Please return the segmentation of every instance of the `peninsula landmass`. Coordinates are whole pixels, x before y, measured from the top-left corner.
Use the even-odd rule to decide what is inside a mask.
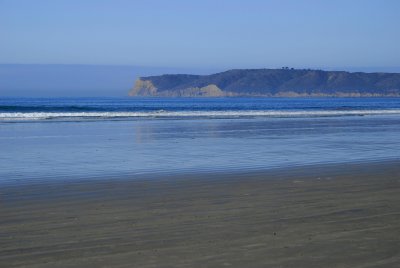
[[[133,87],[129,92],[129,96],[164,97],[400,97],[400,73],[372,73],[337,71],[329,71],[305,69],[296,69],[285,67],[281,69],[236,69],[209,75],[171,74],[156,76],[141,77],[137,79]]]

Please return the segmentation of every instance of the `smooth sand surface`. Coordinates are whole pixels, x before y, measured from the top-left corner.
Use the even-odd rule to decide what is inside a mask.
[[[0,267],[257,267],[400,267],[400,162],[395,162],[372,163],[306,167],[279,171],[189,176],[154,179],[86,181],[66,183],[45,183],[33,185],[6,186],[0,187]]]

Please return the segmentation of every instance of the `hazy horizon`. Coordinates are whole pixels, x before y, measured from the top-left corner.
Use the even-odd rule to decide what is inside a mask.
[[[185,68],[187,69],[159,67],[146,67],[123,65],[93,65],[71,64],[0,64],[0,97],[125,97],[135,81],[139,76],[160,75],[166,73],[181,73],[187,71],[202,74],[209,74],[212,70]]]
[[[133,86],[136,79],[141,76],[146,76],[168,74],[196,74],[205,75],[228,70],[229,69],[183,68],[153,67],[134,66],[126,65],[100,65],[78,64],[0,64],[0,97],[125,97]],[[372,67],[334,68],[304,67],[304,69],[320,69],[330,71],[371,72],[400,72],[400,67]],[[267,66],[263,68],[273,69],[282,67],[269,67]]]

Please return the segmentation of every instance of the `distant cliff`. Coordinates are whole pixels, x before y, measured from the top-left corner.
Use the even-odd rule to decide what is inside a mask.
[[[293,97],[317,97],[321,96],[340,97],[367,97],[400,96],[400,73],[371,73],[336,71],[308,70],[292,69],[284,68],[282,69],[237,69],[210,75],[191,75],[183,74],[142,77],[137,80],[133,88],[129,93],[130,96],[187,97],[215,97],[238,96]]]

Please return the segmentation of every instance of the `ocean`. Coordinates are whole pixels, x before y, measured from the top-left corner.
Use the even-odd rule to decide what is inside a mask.
[[[0,183],[29,183],[53,180],[74,180],[94,178],[156,176],[163,174],[178,174],[249,171],[305,165],[400,159],[400,98],[213,98],[195,99],[185,98],[175,99],[153,98],[59,98],[55,99],[13,98],[0,98]]]

